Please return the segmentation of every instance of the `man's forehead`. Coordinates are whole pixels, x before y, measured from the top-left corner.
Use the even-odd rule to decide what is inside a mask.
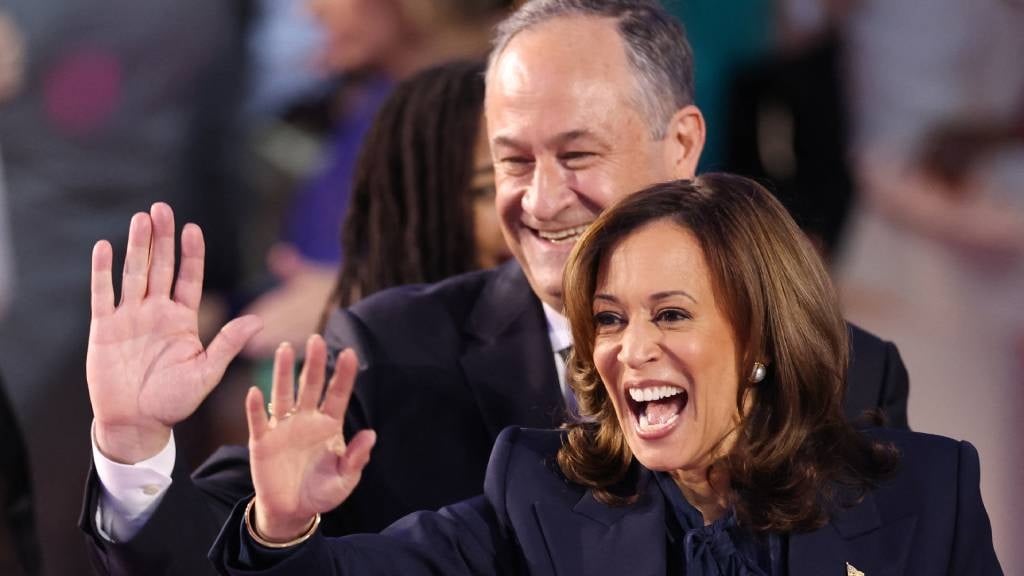
[[[515,35],[497,57],[488,73],[488,87],[493,88],[492,83],[504,90],[524,89],[531,80],[552,76],[597,76],[618,75],[629,72],[625,48],[615,20],[610,18],[578,15],[560,16],[536,25]]]
[[[594,121],[590,112],[618,110],[624,105],[632,104],[636,86],[621,41],[611,19],[573,16],[560,18],[542,24],[516,35],[494,63],[488,74],[485,104],[489,123],[500,115],[546,116],[549,127],[559,132],[587,128],[581,121]],[[610,36],[603,40],[597,32],[602,30]]]

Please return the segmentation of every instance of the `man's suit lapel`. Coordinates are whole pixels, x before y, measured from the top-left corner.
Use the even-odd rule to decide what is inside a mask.
[[[791,535],[789,539],[789,572],[791,576],[816,576],[832,574],[839,576],[847,575],[847,564],[868,576],[885,576],[903,574],[917,517],[911,517],[883,524],[874,496],[869,492],[858,505],[834,513],[829,524],[814,532]]]
[[[587,490],[573,507],[536,503],[534,507],[555,573],[559,575],[604,575],[661,576],[665,574],[667,557],[664,501],[657,490],[647,490],[651,475],[643,470],[639,483],[639,499],[633,504],[613,507],[600,503],[595,499],[591,490]]]
[[[564,417],[564,404],[558,384],[553,355],[547,334],[547,325],[540,302],[533,293],[520,267],[513,262],[501,266],[491,277],[468,316],[464,329],[469,337],[460,361],[467,381],[472,389],[488,429],[494,437],[506,426],[515,424],[527,427],[549,428],[559,425]]]

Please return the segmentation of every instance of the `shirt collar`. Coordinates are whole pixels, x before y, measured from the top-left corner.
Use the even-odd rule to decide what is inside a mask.
[[[542,302],[543,309],[547,323],[549,339],[554,353],[572,345],[571,331],[566,317],[547,304]]]

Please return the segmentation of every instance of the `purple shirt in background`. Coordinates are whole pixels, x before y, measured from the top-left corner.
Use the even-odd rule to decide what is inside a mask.
[[[304,258],[322,264],[339,264],[341,257],[341,227],[348,205],[356,163],[363,140],[374,120],[376,113],[393,88],[393,83],[383,79],[374,79],[369,81],[364,95],[338,122],[330,141],[326,165],[320,172],[311,177],[299,191],[293,201],[286,220],[284,239],[295,246]]]

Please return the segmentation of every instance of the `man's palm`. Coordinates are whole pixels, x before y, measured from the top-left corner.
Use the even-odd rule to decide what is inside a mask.
[[[230,361],[261,324],[256,317],[237,318],[225,326],[205,351],[198,337],[198,308],[201,296],[204,255],[203,235],[197,226],[189,224],[183,229],[180,271],[176,283],[174,277],[174,219],[169,206],[155,203],[150,214],[138,213],[132,220],[126,254],[120,304],[115,307],[111,275],[112,251],[108,242],[100,241],[94,248],[92,266],[92,315],[87,362],[87,377],[100,447],[110,457],[124,461],[135,461],[152,455],[171,427],[189,416],[218,382]]]
[[[210,387],[205,381],[210,375],[201,367],[205,354],[197,333],[196,314],[184,306],[166,299],[162,301],[122,306],[112,315],[94,320],[91,327],[87,368],[91,395],[100,397],[93,400],[97,418],[107,422],[128,424],[134,419],[154,419],[169,427],[189,416],[202,400]]]

